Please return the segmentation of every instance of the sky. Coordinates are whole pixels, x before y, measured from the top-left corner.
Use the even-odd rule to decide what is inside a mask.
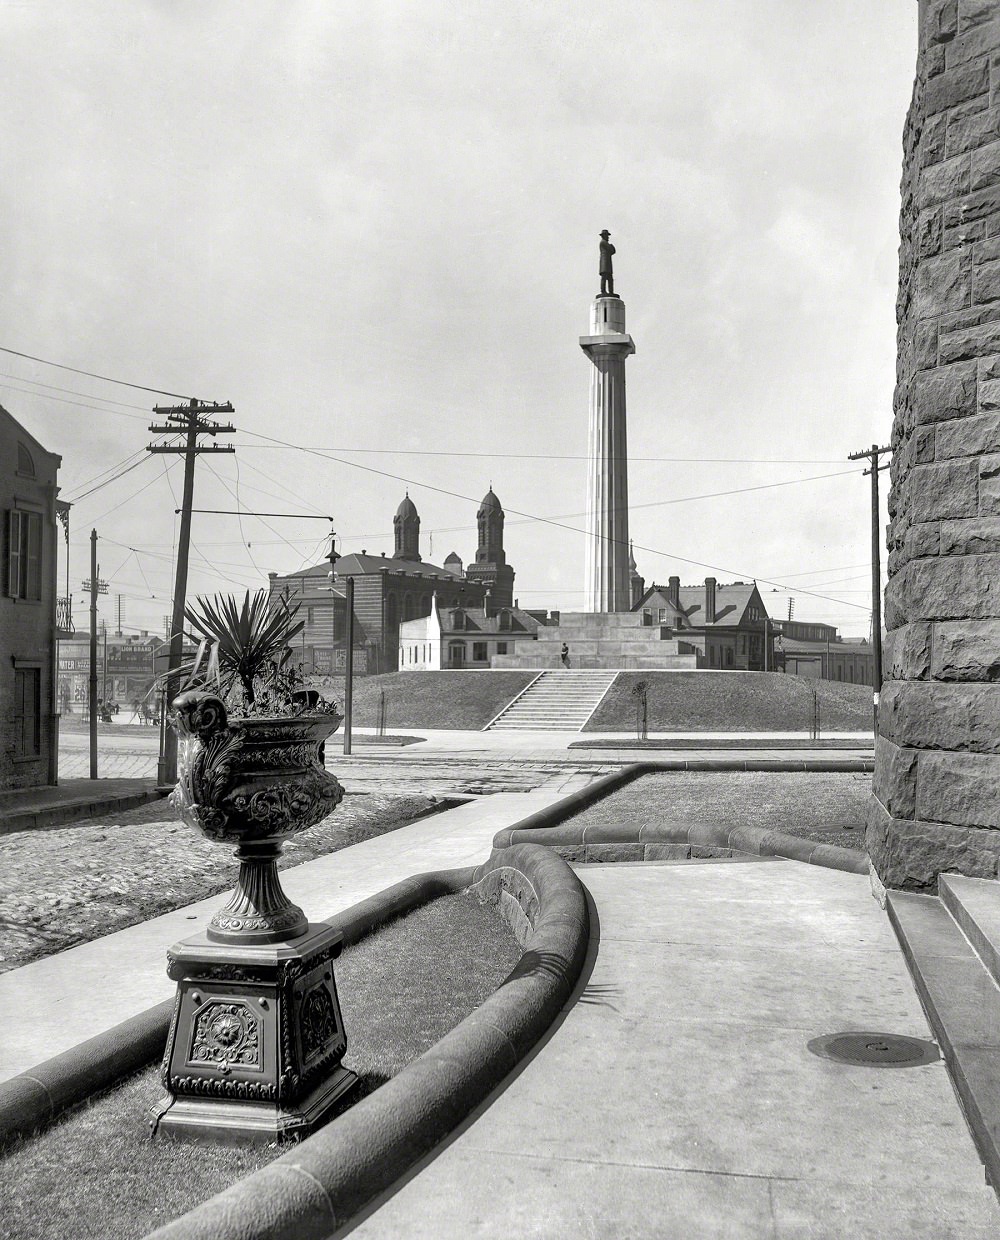
[[[69,577],[78,629],[86,624],[90,528],[98,529],[103,615],[114,628],[161,631],[170,608],[182,458],[148,453],[152,406],[182,402],[141,388],[233,404],[235,454],[198,458],[194,507],[241,510],[242,517],[194,513],[189,595],[249,589],[323,558],[332,519],[340,551],[392,552],[392,516],[407,490],[420,512],[423,558],[475,557],[475,509],[491,484],[507,512],[505,546],[522,607],[582,608],[589,364],[578,345],[597,291],[598,233],[609,228],[635,352],[627,363],[630,531],[646,582],[756,579],[771,616],[836,623],[847,638],[870,632],[870,482],[847,454],[889,441],[893,392],[901,134],[915,70],[917,7],[913,0],[626,0],[622,2],[493,0],[213,2],[42,0],[0,6],[5,239],[0,402],[61,461],[61,497],[72,501]]]

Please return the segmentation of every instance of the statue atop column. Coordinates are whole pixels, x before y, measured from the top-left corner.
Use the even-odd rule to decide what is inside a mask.
[[[614,292],[613,269],[612,257],[616,251],[614,245],[609,241],[610,234],[608,230],[603,230],[601,234],[599,272],[601,284],[600,296],[615,296]]]

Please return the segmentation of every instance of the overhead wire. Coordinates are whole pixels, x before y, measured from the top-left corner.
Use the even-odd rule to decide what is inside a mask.
[[[22,352],[0,345],[0,352],[76,374],[114,384],[186,401],[193,399],[190,395],[186,395],[122,380],[105,375],[81,369],[40,357]]]

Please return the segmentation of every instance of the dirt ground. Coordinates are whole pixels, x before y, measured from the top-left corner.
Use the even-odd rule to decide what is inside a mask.
[[[864,830],[872,779],[871,774],[792,772],[666,772],[645,776],[604,798],[572,819],[574,824],[629,822],[638,825],[662,822],[702,822],[737,826],[757,826],[864,851]]]
[[[239,868],[231,848],[209,841],[180,822],[164,799],[135,809],[49,828],[0,835],[0,973],[232,888]],[[334,814],[286,844],[278,868],[296,865],[397,828],[434,809],[436,802],[431,796],[374,794],[347,796]]]

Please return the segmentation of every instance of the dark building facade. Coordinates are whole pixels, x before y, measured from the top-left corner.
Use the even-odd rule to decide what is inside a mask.
[[[3,526],[2,592],[0,596],[0,789],[12,789],[57,783],[58,770],[58,722],[56,688],[58,514],[57,475],[62,458],[48,451],[0,406],[0,504]]]
[[[631,610],[641,614],[644,625],[665,628],[696,655],[698,668],[759,671],[773,669],[773,639],[766,609],[755,583],[718,584],[715,578],[708,577],[702,586],[681,586],[679,577],[673,576],[665,587],[654,583],[642,595]]]

